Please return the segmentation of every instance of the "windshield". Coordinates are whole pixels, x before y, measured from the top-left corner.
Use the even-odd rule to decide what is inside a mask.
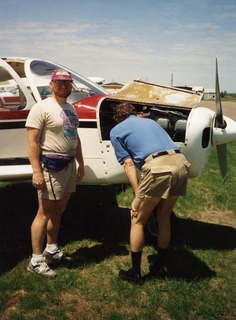
[[[73,87],[70,95],[67,99],[67,100],[69,103],[73,103],[77,101],[81,100],[92,95],[86,90],[81,90],[83,89],[77,90],[76,91]],[[51,87],[49,86],[38,86],[37,88],[39,92],[42,99],[44,99],[51,96],[52,94]]]
[[[71,72],[73,80],[73,90],[67,102],[74,102],[82,99],[88,97],[100,94],[108,94],[105,89],[96,84],[80,75],[66,68]],[[53,64],[48,62],[37,60],[33,60],[30,64],[30,69],[34,77],[34,81],[40,83],[44,80],[49,84],[52,71],[56,69],[63,68],[63,66]],[[37,87],[42,98],[43,99],[51,95],[51,90],[49,86],[42,85]]]

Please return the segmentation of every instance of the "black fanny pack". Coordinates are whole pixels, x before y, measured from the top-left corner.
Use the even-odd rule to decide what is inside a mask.
[[[60,155],[49,154],[45,155],[42,155],[41,154],[40,159],[44,166],[45,167],[49,170],[56,171],[60,171],[64,169],[69,163],[71,161],[75,158],[74,157],[64,156]]]

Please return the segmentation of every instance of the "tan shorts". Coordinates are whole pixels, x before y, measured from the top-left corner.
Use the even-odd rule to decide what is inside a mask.
[[[55,171],[49,170],[45,168],[43,170],[44,177],[46,185],[44,189],[42,190],[38,190],[38,197],[41,199],[58,200],[62,199],[65,193],[71,193],[76,191],[76,180],[77,176],[76,171],[76,164],[75,160],[72,160],[68,165],[67,167],[60,171]]]
[[[187,181],[190,164],[186,159],[184,155],[179,153],[173,153],[154,158],[150,156],[147,158],[144,164],[141,169],[140,181],[138,189],[136,193],[136,197],[141,199],[146,198],[159,197],[165,199],[171,196],[177,196],[184,195],[186,192]]]

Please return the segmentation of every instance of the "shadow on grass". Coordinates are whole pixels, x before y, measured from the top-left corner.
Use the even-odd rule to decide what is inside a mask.
[[[89,238],[103,242],[103,244],[90,248],[82,248],[78,250],[76,261],[83,264],[101,261],[112,254],[125,254],[126,249],[118,244],[122,242],[128,242],[130,225],[130,217],[129,208],[117,208],[116,195],[120,190],[120,186],[103,186],[98,187],[92,186],[80,186],[78,191],[73,195],[66,211],[63,216],[59,239],[59,244],[64,245],[72,241],[85,239]],[[37,209],[36,193],[30,183],[22,183],[4,187],[0,189],[1,212],[0,237],[0,272],[5,272],[10,270],[20,261],[31,255],[30,227]],[[190,248],[195,249],[231,249],[235,248],[236,240],[236,232],[233,228],[174,217],[173,222],[173,243],[181,247],[186,245]],[[183,258],[188,262],[194,261],[194,268],[201,269],[201,262],[190,253],[183,251],[179,256]],[[147,242],[152,244],[155,239],[147,232]]]
[[[208,265],[194,255],[193,253],[186,249],[182,248],[177,248],[172,251],[168,259],[164,270],[160,270],[155,276],[154,278],[168,278],[183,279],[187,281],[192,281],[192,280],[196,281],[204,278],[208,278],[215,277],[216,273],[214,270],[210,269]],[[153,275],[147,274],[144,278],[145,282],[147,280],[153,279]]]
[[[173,212],[172,214],[171,224],[172,234],[172,245],[187,246],[192,249],[204,249],[227,250],[233,250],[236,246],[236,229],[232,227],[209,223],[205,222],[195,221],[195,220],[177,217]],[[156,243],[156,235],[157,231],[156,228],[154,214],[150,219],[146,227],[146,235],[148,243]]]
[[[128,242],[130,223],[128,218],[129,212],[127,209],[121,209],[117,211],[116,195],[122,186],[99,187],[93,186],[80,186],[78,191],[72,196],[62,220],[59,237],[59,244],[64,245],[71,241],[87,239],[102,241],[104,244],[98,251],[95,255],[105,258],[106,254],[109,255],[113,249],[116,254],[119,241]],[[6,272],[12,269],[17,263],[31,255],[31,241],[30,228],[37,209],[37,196],[36,192],[30,183],[19,183],[5,186],[0,189],[0,198],[1,208],[0,215],[1,219],[0,226],[0,272]],[[106,246],[108,248],[103,250]],[[89,251],[93,252],[94,249]]]
[[[173,215],[172,227],[173,229],[173,243],[181,245],[186,245],[193,249],[203,249],[226,250],[232,250],[236,248],[236,229],[232,227],[214,224],[203,222],[195,221],[191,219],[185,219],[177,217]]]
[[[127,255],[130,253],[129,252],[125,246],[117,243],[102,243],[96,245],[92,247],[86,247],[80,248],[70,256],[73,260],[71,262],[67,262],[61,263],[58,265],[61,267],[67,267],[68,269],[72,269],[77,268],[81,266],[85,267],[91,264],[102,262],[105,259],[112,256],[120,256]],[[54,264],[55,268],[57,264]]]
[[[26,257],[29,256],[31,251],[30,228],[36,209],[36,193],[30,183],[18,183],[10,185],[0,188],[0,205],[1,203],[0,212],[0,271],[4,272],[9,270],[13,267],[20,261]]]

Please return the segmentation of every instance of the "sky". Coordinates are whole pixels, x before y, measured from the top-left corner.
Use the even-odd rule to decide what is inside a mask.
[[[0,56],[20,56],[44,59],[67,66],[85,76],[103,77],[107,82],[115,81],[125,83],[130,80],[139,79],[164,85],[171,85],[171,75],[173,75],[173,85],[202,86],[207,89],[215,87],[215,59],[218,58],[220,87],[221,91],[236,92],[236,0],[199,0],[195,1],[177,0],[77,0],[5,0],[0,2]]]

